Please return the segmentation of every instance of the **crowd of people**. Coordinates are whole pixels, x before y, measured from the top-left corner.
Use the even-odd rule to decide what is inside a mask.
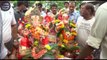
[[[107,48],[106,43],[107,45],[107,21],[106,23],[107,16],[106,18],[107,9],[106,7],[107,3],[102,4],[97,10],[98,11],[95,11],[94,6],[93,4],[89,3],[83,3],[81,4],[79,10],[80,8],[79,12],[77,9],[76,11],[76,6],[75,2],[71,1],[69,2],[64,2],[64,8],[60,8],[65,11],[66,11],[69,17],[70,22],[71,21],[74,20],[74,23],[75,21],[77,28],[76,26],[77,34],[76,41],[77,41],[80,47],[80,50],[81,52],[77,59],[83,59],[87,57],[87,56],[97,59],[99,59],[99,55],[100,53],[100,58],[103,59],[107,59],[107,51],[106,53]],[[29,14],[28,12],[29,10],[26,5],[25,2],[20,1],[17,3],[17,7],[15,8],[12,7],[9,1],[0,1],[0,59],[4,59],[9,58],[12,54],[14,49],[13,45],[16,45],[12,43],[14,43],[14,40],[18,39],[17,38],[17,29],[19,25],[18,22],[19,19],[22,18],[27,14]],[[45,17],[47,15],[56,16],[60,10],[59,8],[58,10],[58,6],[59,5],[55,4],[50,5],[50,9],[46,9],[41,6],[43,6],[42,3],[38,3],[34,6],[31,7],[34,8],[36,7],[39,10],[37,11],[34,10],[33,14],[38,14],[43,17]],[[97,52],[99,54],[94,54]],[[101,55],[100,52],[100,48],[101,50]],[[98,56],[97,58],[95,57]]]

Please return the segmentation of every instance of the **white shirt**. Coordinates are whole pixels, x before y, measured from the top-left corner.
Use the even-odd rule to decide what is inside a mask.
[[[4,43],[6,43],[10,41],[12,37],[11,32],[12,34],[11,30],[12,32],[11,28],[11,24],[12,25],[16,24],[16,20],[15,20],[13,8],[12,7],[7,11],[3,11],[0,9],[2,17],[3,25],[3,29],[2,33],[3,37],[2,44],[2,49],[1,54],[0,54],[2,59],[5,58],[8,52],[7,48],[4,46]]]
[[[92,47],[98,49],[101,45],[101,51],[100,58],[103,59],[107,59],[107,2],[103,4],[97,9],[95,18],[96,18],[95,22],[92,27],[90,36],[88,37],[87,44]]]
[[[53,11],[51,11],[46,14],[53,17],[56,16],[51,12]]]
[[[69,12],[69,8],[65,8],[64,6],[63,10],[67,12]]]
[[[94,17],[89,20],[87,20],[80,16],[77,21],[76,26],[77,24],[77,40],[81,48],[81,49],[85,46],[86,42],[86,40],[87,40],[91,30],[91,28],[95,20],[95,17]]]

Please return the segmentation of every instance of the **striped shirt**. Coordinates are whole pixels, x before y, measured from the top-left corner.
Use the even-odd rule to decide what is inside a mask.
[[[4,43],[6,43],[10,41],[12,37],[12,33],[11,26],[12,25],[16,24],[16,21],[14,17],[14,11],[12,7],[11,6],[10,10],[6,11],[3,11],[0,9],[2,17],[3,25],[3,29],[2,34],[3,38],[2,43],[2,50],[0,56],[1,54],[1,58],[5,58],[6,54],[7,56],[8,51],[6,47],[5,48]]]

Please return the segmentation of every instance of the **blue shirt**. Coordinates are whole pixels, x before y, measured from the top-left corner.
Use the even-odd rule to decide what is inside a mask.
[[[80,15],[79,11],[74,11],[73,13],[69,13],[69,19],[70,21],[74,20],[74,22],[77,22],[77,20]]]

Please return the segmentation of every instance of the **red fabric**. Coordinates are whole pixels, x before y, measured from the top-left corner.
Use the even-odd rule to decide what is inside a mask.
[[[25,37],[21,39],[20,44],[22,46],[30,47],[31,42],[29,40],[27,37]]]
[[[91,56],[88,56],[84,59],[89,60],[87,59],[92,60],[93,60],[93,55],[89,55]]]
[[[19,54],[19,50],[20,49],[15,50],[18,52],[16,55],[16,56],[18,59],[18,60],[22,59],[23,56]]]
[[[19,55],[21,54],[17,54],[17,56],[18,60],[21,59],[22,59],[23,56]]]

